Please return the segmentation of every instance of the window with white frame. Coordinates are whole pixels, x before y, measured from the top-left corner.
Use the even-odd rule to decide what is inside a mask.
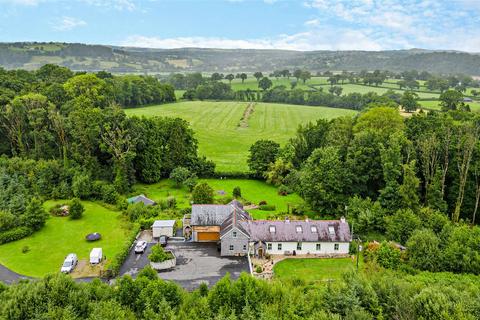
[[[302,244],[303,243],[299,242],[297,244],[297,250],[302,250]]]
[[[234,231],[232,233],[233,238],[236,238],[237,237],[237,233],[238,232]]]
[[[247,249],[247,245],[243,245],[243,250],[246,251]]]
[[[233,251],[234,249],[234,245],[230,245],[229,248],[230,251]]]
[[[302,233],[302,226],[298,225],[297,227],[296,225],[296,232],[298,233]]]
[[[318,231],[316,226],[311,226],[311,232],[313,233],[317,233]]]
[[[329,233],[332,237],[333,236],[335,235],[335,230],[333,226],[330,226],[328,227]]]
[[[280,243],[278,243],[277,247],[278,251],[281,251],[282,249],[282,244]]]
[[[339,244],[334,244],[334,250],[337,251],[339,250]]]
[[[272,250],[272,243],[268,243],[267,245],[267,249],[270,250]]]
[[[316,251],[320,251],[321,249],[321,245],[322,244],[318,243],[316,245]]]

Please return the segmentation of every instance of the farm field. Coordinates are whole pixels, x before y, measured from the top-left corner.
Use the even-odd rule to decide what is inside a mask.
[[[231,85],[232,89],[236,91],[249,89],[254,90],[259,90],[257,80],[252,75],[248,75],[250,76],[242,83],[241,79],[236,79],[232,80]],[[328,78],[322,77],[313,77],[307,81],[304,85],[302,80],[298,80],[296,88],[300,88],[306,90],[313,90],[309,85],[314,85],[327,84],[326,79]],[[269,77],[273,84],[273,87],[283,85],[290,90],[292,81],[296,81],[296,78],[292,77],[288,78],[279,78],[277,79],[273,77]],[[228,83],[228,80],[223,80],[223,82]]]
[[[428,109],[437,110],[441,110],[440,101],[419,101],[420,105],[425,108]],[[479,112],[480,110],[480,102],[474,101],[476,102],[466,103],[466,104],[470,106],[471,110],[472,111]]]
[[[303,200],[296,194],[292,194],[285,196],[278,195],[277,188],[262,181],[246,179],[200,179],[199,182],[207,182],[215,191],[215,199],[219,200],[225,197],[231,197],[233,188],[238,186],[241,190],[243,199],[252,203],[257,204],[261,201],[265,201],[270,205],[275,205],[276,210],[272,211],[253,210],[249,210],[255,219],[265,219],[270,215],[274,215],[283,212],[287,212],[288,206],[299,205],[303,204]],[[191,206],[190,201],[190,192],[184,187],[176,188],[173,182],[167,178],[158,183],[149,185],[143,184],[138,184],[134,186],[134,191],[132,195],[142,193],[153,200],[158,202],[164,200],[170,196],[174,196],[177,201],[177,207],[182,208],[187,208]],[[223,191],[223,196],[218,192]]]
[[[176,103],[138,108],[125,109],[126,114],[130,116],[160,116],[179,117],[189,121],[199,142],[199,153],[216,162],[216,170],[220,172],[244,172],[248,171],[247,159],[250,146],[256,141],[262,139],[270,139],[282,144],[286,143],[295,133],[299,125],[322,118],[329,119],[337,117],[357,114],[353,110],[330,108],[267,103],[255,103],[255,110],[251,116],[246,127],[239,127],[240,120],[248,103],[224,101],[219,102],[203,101],[187,101]]]
[[[389,90],[392,90],[398,93],[403,94],[404,90],[398,89],[398,86],[394,86],[391,84],[393,88],[389,89],[380,87],[362,85],[360,84],[350,84],[340,84],[336,85],[343,88],[342,95],[352,93],[358,93],[365,94],[369,92],[374,92],[380,95],[383,94]],[[440,95],[438,93],[434,93],[416,92],[419,98],[430,99],[438,99]],[[329,84],[327,85],[315,86],[316,88],[323,87],[324,92],[328,92]]]
[[[107,260],[114,257],[122,248],[128,232],[125,227],[120,213],[106,208],[97,203],[88,201],[82,201],[85,211],[82,218],[78,220],[71,220],[67,217],[50,217],[43,228],[32,235],[20,240],[0,245],[0,263],[10,269],[21,274],[34,277],[41,277],[47,274],[58,272],[66,255],[70,253],[76,253],[79,259],[88,259],[92,247],[101,247]],[[98,232],[102,235],[102,239],[93,243],[86,242],[85,236],[93,232]],[[65,201],[46,201],[44,207],[48,210],[54,205]],[[25,253],[21,251],[25,246],[29,246],[29,251]]]
[[[275,278],[282,280],[300,279],[309,282],[335,280],[340,279],[343,273],[356,269],[356,260],[349,258],[328,258],[324,259],[320,258],[292,258],[283,260],[274,265],[274,270]],[[363,264],[361,259],[359,262],[359,267],[361,268]]]

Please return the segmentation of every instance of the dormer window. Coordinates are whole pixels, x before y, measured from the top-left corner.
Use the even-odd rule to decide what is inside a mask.
[[[269,229],[270,233],[275,233],[276,231],[276,227],[274,226],[270,226]]]
[[[296,232],[298,233],[302,233],[302,226],[296,226]]]
[[[311,226],[311,232],[313,233],[317,233],[318,231],[316,226]]]
[[[332,237],[333,236],[335,235],[335,230],[333,226],[330,226],[328,227],[329,233]]]

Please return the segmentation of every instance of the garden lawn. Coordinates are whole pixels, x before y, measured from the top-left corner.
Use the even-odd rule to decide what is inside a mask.
[[[289,206],[301,205],[305,202],[296,194],[292,194],[285,196],[278,195],[277,188],[262,181],[246,179],[200,179],[199,182],[206,182],[215,190],[215,198],[218,202],[223,198],[232,196],[233,187],[239,186],[241,190],[243,199],[257,205],[261,201],[265,201],[270,205],[275,205],[275,211],[249,210],[249,211],[255,219],[265,219],[270,216],[275,216],[282,212],[287,212]],[[172,180],[166,179],[154,184],[147,185],[145,184],[138,184],[134,186],[134,195],[142,193],[156,202],[164,201],[168,196],[174,196],[177,201],[177,207],[182,208],[187,208],[191,206],[190,201],[191,195],[185,187],[176,188]],[[221,195],[218,191],[224,191],[226,195]]]
[[[79,259],[88,259],[91,249],[95,247],[101,247],[108,261],[120,252],[128,235],[125,224],[119,212],[110,210],[95,202],[81,201],[85,208],[84,216],[78,220],[71,220],[67,217],[56,217],[50,216],[46,224],[41,230],[26,238],[6,244],[0,245],[0,263],[10,269],[21,274],[34,277],[41,277],[51,273],[59,272],[61,266],[66,255],[70,253],[76,253]],[[101,240],[94,242],[86,242],[85,235],[98,231],[102,236]],[[66,201],[46,201],[44,206],[48,211],[53,205],[66,202]],[[26,245],[30,249],[26,254],[21,251]]]
[[[356,261],[351,258],[298,258],[300,259],[292,258],[283,260],[274,265],[274,272],[275,278],[282,280],[301,279],[308,282],[334,280],[340,279],[343,273],[347,272],[350,270],[355,270],[356,266]],[[361,268],[363,264],[362,261],[359,261],[359,267]]]
[[[248,127],[239,127],[240,120],[248,104],[247,102],[239,102],[223,101],[219,102],[205,101],[187,101],[176,103],[128,109],[124,111],[130,116],[160,116],[179,117],[189,121],[199,142],[199,153],[216,162],[216,172],[248,172],[247,158],[250,146],[256,141],[262,139],[271,139],[283,145],[294,136],[299,125],[322,118],[328,119],[348,115],[355,115],[356,111],[344,109],[267,103],[255,103],[255,110],[248,120]]]

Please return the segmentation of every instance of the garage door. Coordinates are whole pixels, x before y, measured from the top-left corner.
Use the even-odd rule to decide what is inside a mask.
[[[217,232],[198,232],[197,235],[197,240],[200,241],[216,241],[220,239],[220,234]]]

